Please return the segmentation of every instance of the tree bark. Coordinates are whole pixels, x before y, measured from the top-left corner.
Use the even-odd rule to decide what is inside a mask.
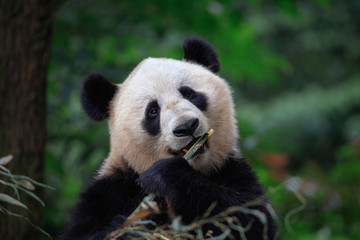
[[[28,176],[38,181],[43,181],[46,134],[46,87],[47,71],[50,60],[53,18],[60,1],[32,0],[0,0],[0,157],[11,154],[14,160],[7,167],[14,173]],[[0,212],[0,239],[42,239],[43,235],[22,219],[6,216]],[[22,214],[28,215],[32,222],[38,225],[42,226],[42,206],[35,200],[27,195],[21,195],[21,201],[28,206],[31,212],[22,212]],[[0,192],[14,194],[10,189],[0,185]],[[41,189],[37,188],[34,193],[42,199],[43,193]],[[19,212],[19,208],[11,208],[14,212]]]

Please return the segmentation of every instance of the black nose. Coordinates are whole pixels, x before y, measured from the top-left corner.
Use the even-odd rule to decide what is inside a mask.
[[[199,125],[199,120],[196,118],[188,121],[184,124],[178,126],[173,130],[173,134],[177,137],[189,136],[193,135],[193,134]]]

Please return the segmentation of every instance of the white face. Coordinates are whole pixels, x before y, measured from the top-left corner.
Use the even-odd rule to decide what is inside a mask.
[[[111,151],[108,161],[115,166],[116,161],[123,161],[137,172],[141,173],[150,167],[155,162],[160,159],[180,154],[184,148],[188,148],[196,139],[204,134],[211,128],[215,130],[207,145],[208,149],[201,151],[190,159],[189,163],[196,169],[204,173],[208,173],[219,167],[230,152],[236,151],[237,133],[236,121],[234,117],[234,108],[230,89],[225,81],[203,67],[187,62],[170,59],[160,59],[148,58],[138,65],[122,85],[110,105],[109,125],[111,134]],[[193,124],[189,130],[189,123]],[[183,126],[187,126],[184,131]]]

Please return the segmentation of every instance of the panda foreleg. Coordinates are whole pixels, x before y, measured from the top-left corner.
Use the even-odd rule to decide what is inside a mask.
[[[216,204],[210,215],[214,215],[223,211],[232,206],[240,206],[261,196],[262,192],[258,190],[261,187],[252,173],[245,177],[247,181],[245,184],[250,186],[244,186],[247,192],[242,192],[242,187],[237,187],[230,179],[237,181],[241,180],[241,176],[235,176],[241,172],[235,170],[228,169],[224,172],[227,176],[218,176],[217,179],[211,179],[196,171],[190,166],[186,160],[180,157],[173,157],[159,160],[139,177],[138,182],[140,181],[144,192],[153,192],[158,196],[166,198],[171,208],[176,214],[181,216],[184,223],[189,224],[198,217],[202,217],[209,208],[213,202]],[[246,224],[251,224],[250,230],[246,232],[247,239],[263,239],[264,231],[268,239],[273,239],[275,229],[273,219],[264,205],[251,206],[249,209],[257,210],[265,214],[268,222],[267,230],[264,226],[254,215],[238,212],[232,215],[238,218],[245,229]],[[219,233],[218,229],[210,224],[203,227],[203,231],[212,230],[216,233]],[[240,239],[239,232],[232,231],[233,235]],[[255,189],[252,192],[251,188]],[[217,183],[219,180],[221,184]]]
[[[240,195],[236,191],[220,186],[210,181],[203,175],[192,168],[184,158],[176,157],[159,160],[139,177],[138,182],[140,182],[145,193],[153,192],[160,197],[165,197],[171,205],[170,207],[175,211],[177,215],[181,215],[184,222],[189,223],[197,217],[202,216],[214,201],[217,205],[213,211],[219,212],[231,206],[237,205],[241,201],[237,201]]]

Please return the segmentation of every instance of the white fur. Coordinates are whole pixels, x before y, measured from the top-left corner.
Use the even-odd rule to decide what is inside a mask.
[[[236,145],[238,136],[237,124],[234,115],[234,107],[230,88],[224,80],[202,66],[188,62],[162,58],[158,59],[148,58],[141,62],[119,87],[120,89],[111,103],[110,108],[109,125],[111,137],[111,151],[100,171],[100,176],[112,174],[118,168],[125,170],[129,166],[134,169],[137,173],[141,173],[148,169],[153,163],[160,159],[173,156],[169,153],[169,148],[177,150],[187,145],[193,137],[177,137],[173,135],[173,129],[190,119],[199,118],[199,126],[194,135],[198,137],[205,133],[212,127],[215,131],[209,142],[209,150],[189,162],[196,169],[206,174],[219,168],[229,152],[238,153]],[[160,123],[161,133],[154,137],[148,134],[142,126],[142,122],[145,116],[145,111],[147,104],[156,99],[161,109],[160,116]],[[183,97],[179,91],[181,86],[187,86],[207,96],[208,106],[205,112],[200,111],[197,107]]]

